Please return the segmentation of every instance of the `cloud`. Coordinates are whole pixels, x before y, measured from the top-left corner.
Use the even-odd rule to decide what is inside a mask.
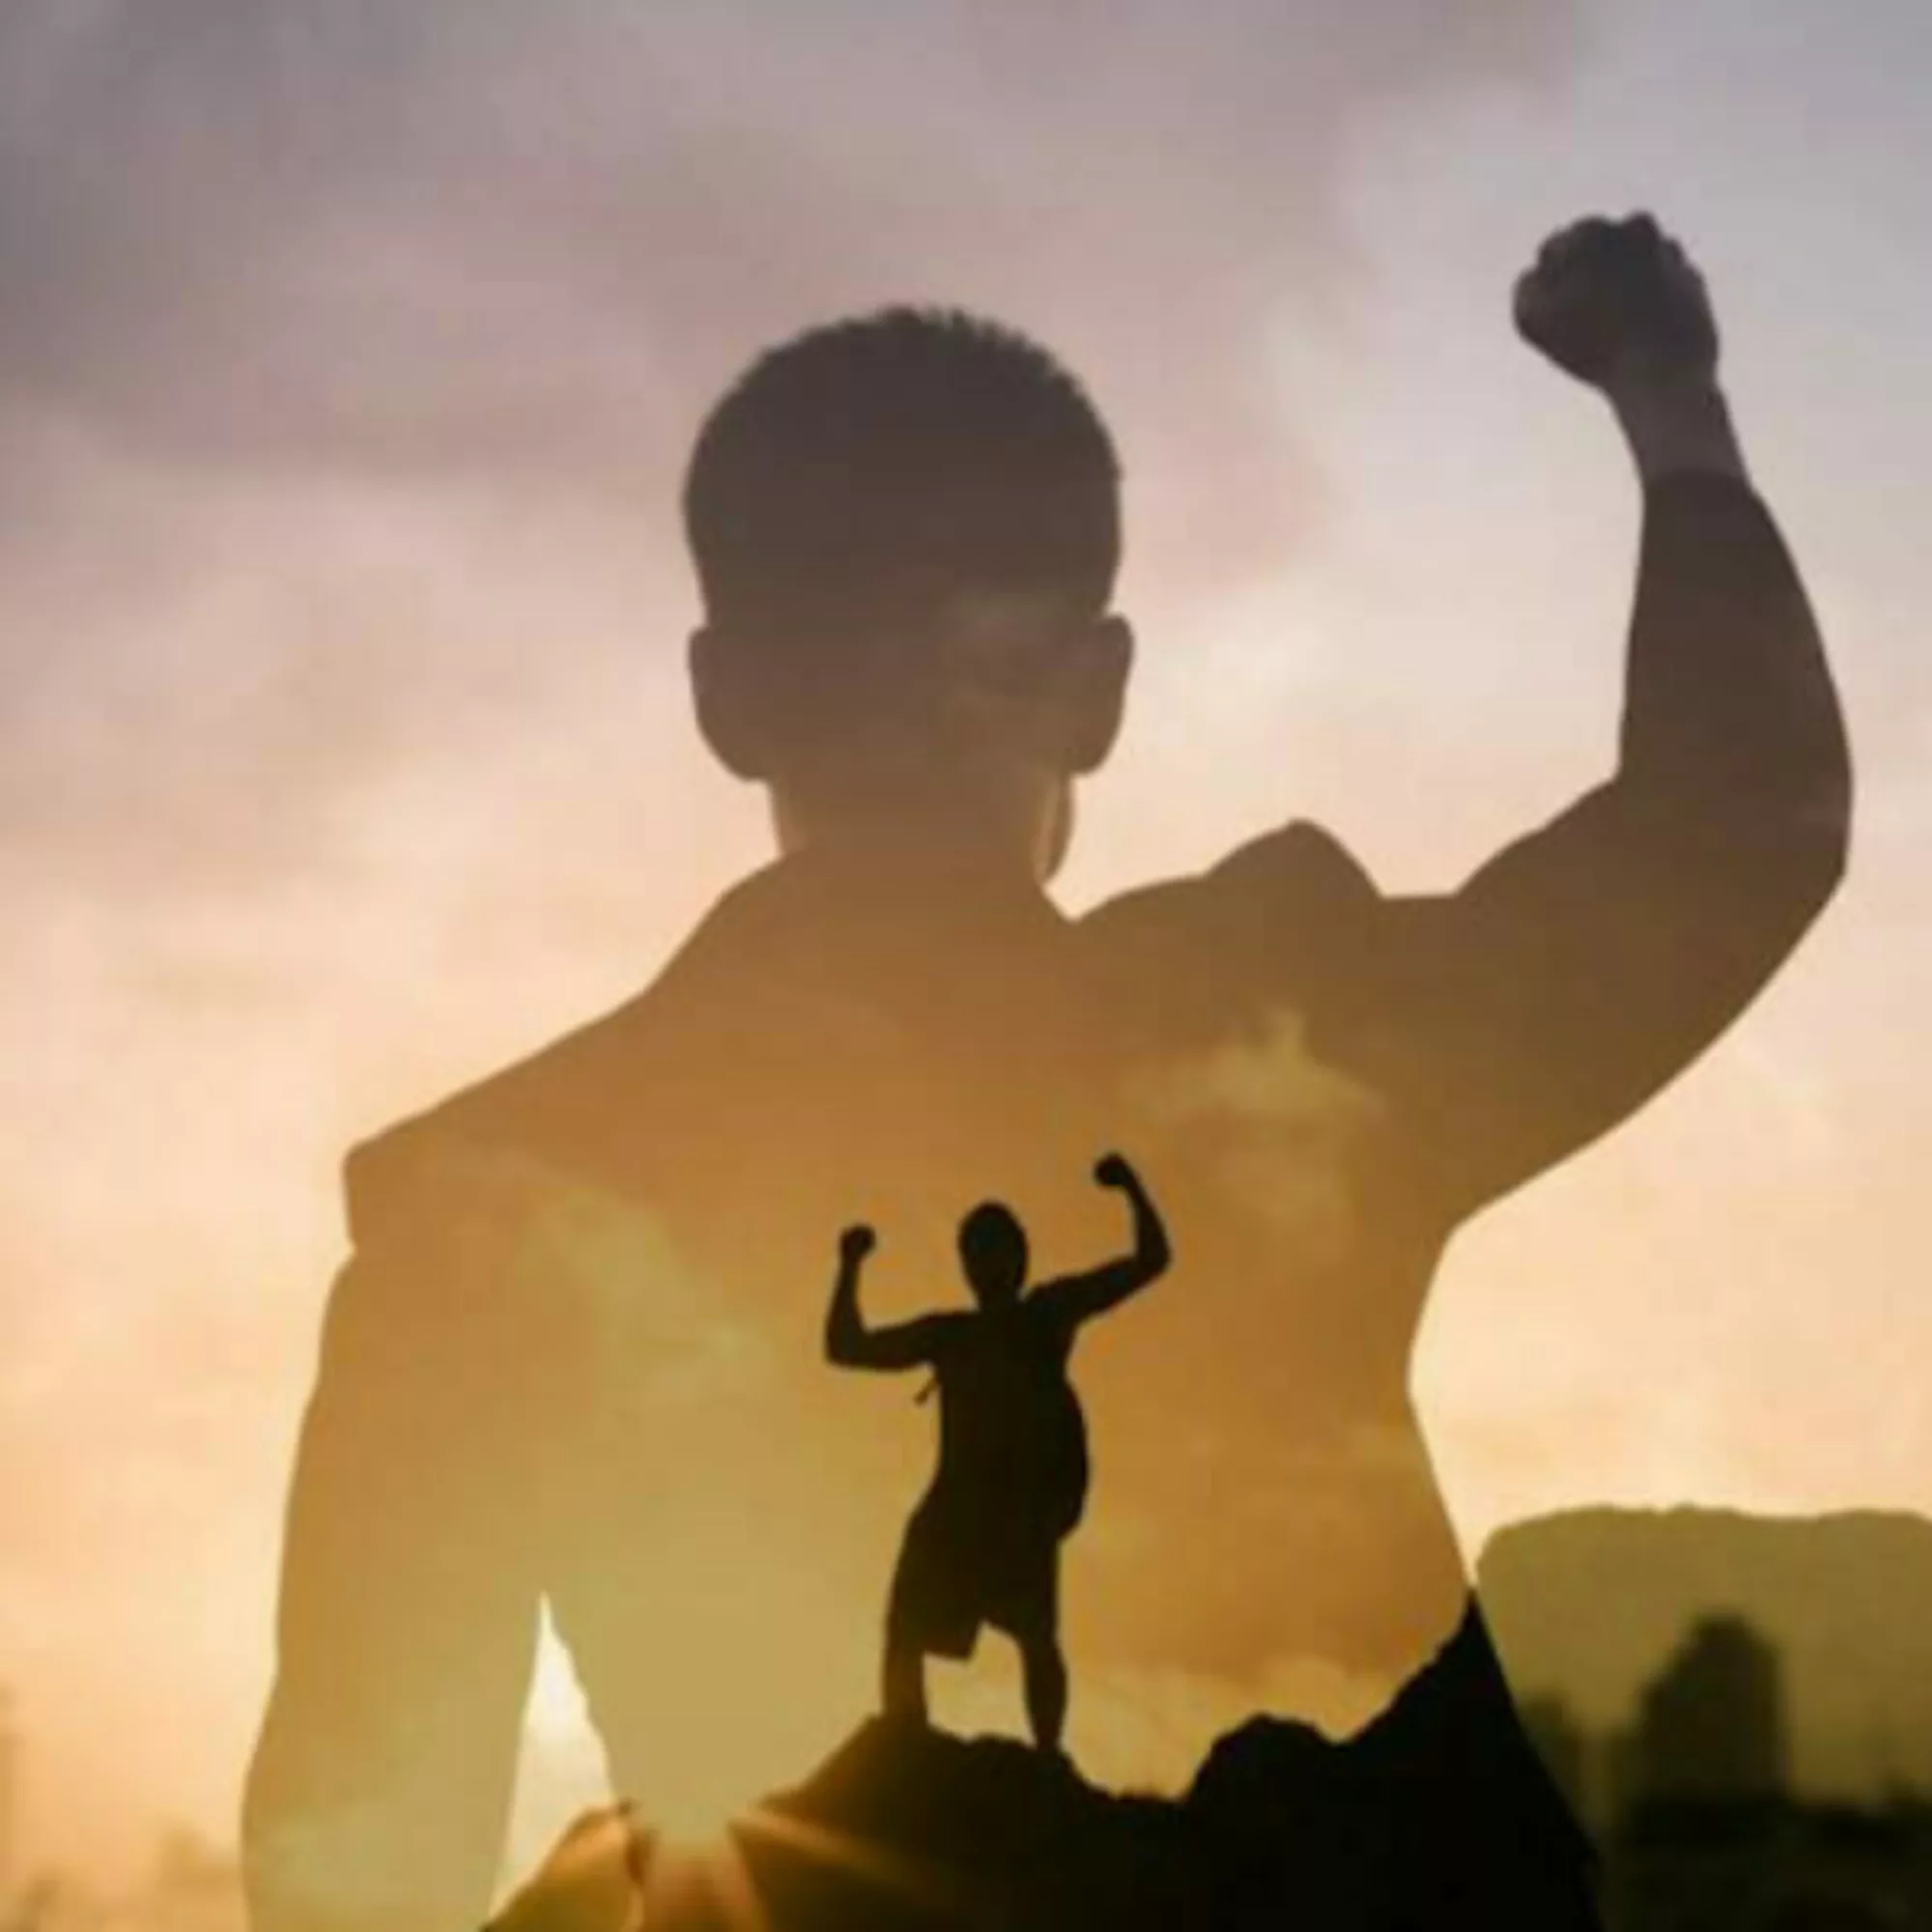
[[[59,6],[11,8],[0,39],[0,249],[11,291],[0,319],[0,395],[13,412],[64,413],[111,438],[185,459],[295,469],[537,470],[594,484],[665,459],[710,389],[766,338],[853,303],[919,294],[988,304],[1091,348],[1123,386],[1179,392],[1197,435],[1241,439],[1235,392],[1260,376],[1249,349],[1283,300],[1321,305],[1340,249],[1334,186],[1366,117],[1419,93],[1547,74],[1575,40],[1571,7],[1386,0],[1342,14],[1317,5],[1069,6],[1052,16],[997,5],[624,6],[616,0],[561,0],[541,10],[430,0],[407,9],[208,0]]]

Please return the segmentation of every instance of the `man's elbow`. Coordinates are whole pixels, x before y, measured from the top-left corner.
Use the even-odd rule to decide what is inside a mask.
[[[1836,895],[1847,873],[1850,856],[1850,823],[1847,811],[1840,814],[1831,831],[1817,840],[1818,850],[1804,860],[1802,881],[1807,912],[1806,923],[1817,917]]]
[[[1789,820],[1780,868],[1795,939],[1807,930],[1837,893],[1849,867],[1852,818],[1852,785],[1849,766],[1845,763],[1812,790]]]
[[[1740,964],[1754,959],[1757,971],[1773,968],[1802,938],[1834,896],[1848,869],[1853,810],[1852,774],[1842,739],[1774,775],[1705,769],[1688,783],[1681,774],[1662,787],[1624,776],[1615,790],[1630,811],[1620,821],[1641,904],[1644,879],[1654,880],[1661,901],[1682,901],[1685,913],[1708,928],[1714,919],[1730,931]]]
[[[1781,831],[1781,873],[1799,933],[1807,928],[1834,895],[1845,875],[1849,861],[1854,803],[1853,765],[1842,717],[1833,705],[1831,717],[1813,733],[1805,754],[1792,759],[1783,786],[1783,810],[1776,815]]]
[[[1746,849],[1735,850],[1723,868],[1729,874],[1716,895],[1716,903],[1728,907],[1732,943],[1728,949],[1742,973],[1754,982],[1774,972],[1796,950],[1838,892],[1849,866],[1849,813],[1839,802],[1818,803],[1788,816],[1772,839],[1753,839]]]

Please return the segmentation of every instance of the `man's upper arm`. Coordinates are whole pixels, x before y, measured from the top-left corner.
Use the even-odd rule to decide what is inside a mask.
[[[462,1253],[462,1236],[392,1219],[371,1231],[338,1277],[327,1309],[318,1377],[302,1423],[288,1511],[278,1612],[276,1676],[248,1780],[242,1831],[254,1932],[384,1926],[390,1932],[468,1932],[485,1917],[502,1847],[539,1610],[531,1516],[521,1500],[503,1355],[514,1340]]]
[[[958,1318],[950,1314],[930,1314],[899,1323],[867,1329],[852,1360],[856,1366],[886,1370],[909,1369],[933,1363],[956,1326]]]
[[[1386,900],[1377,916],[1359,988],[1359,1050],[1350,1056],[1393,1104],[1423,1179],[1443,1207],[1459,1217],[1557,1162],[1627,1118],[1710,1045],[1760,989],[1798,934],[1771,892],[1760,896],[1749,882],[1750,857],[1695,853],[1693,835],[1674,851],[1668,833],[1628,824],[1619,799],[1606,788],[1491,862],[1457,895]]]
[[[1076,1275],[1062,1278],[1040,1286],[1033,1295],[1043,1311],[1072,1328],[1104,1314],[1154,1280],[1163,1269],[1129,1254]]]
[[[1424,1168],[1453,1213],[1466,1212],[1574,1151],[1625,1118],[1716,1039],[1766,983],[1831,895],[1843,867],[1849,816],[1849,767],[1836,701],[1808,603],[1774,523],[1743,485],[1691,475],[1653,490],[1647,505],[1618,774],[1541,829],[1505,849],[1449,896],[1378,902],[1360,929],[1353,980],[1335,989],[1338,1011],[1353,1011],[1361,1054],[1419,1130]]]

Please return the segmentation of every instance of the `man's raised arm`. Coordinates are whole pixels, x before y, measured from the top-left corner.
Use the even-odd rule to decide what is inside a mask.
[[[1357,986],[1367,1065],[1378,1059],[1423,1129],[1424,1161],[1451,1212],[1465,1212],[1602,1133],[1698,1055],[1752,999],[1831,896],[1845,865],[1851,775],[1843,724],[1813,615],[1782,536],[1750,484],[1717,374],[1718,335],[1701,278],[1672,241],[1641,214],[1623,222],[1584,221],[1553,238],[1517,289],[1518,328],[1554,362],[1606,396],[1634,455],[1646,498],[1617,773],[1544,829],[1497,855],[1452,896],[1387,903]]]
[[[1138,1174],[1124,1157],[1116,1152],[1103,1155],[1094,1168],[1096,1183],[1124,1193],[1131,1208],[1134,1243],[1128,1253],[1087,1273],[1044,1285],[1037,1293],[1039,1299],[1076,1324],[1107,1312],[1159,1277],[1171,1264],[1171,1248],[1165,1225]]]
[[[252,1932],[470,1932],[484,1920],[501,1856],[539,1618],[534,1526],[513,1417],[499,1396],[517,1378],[498,1370],[526,1350],[480,1282],[465,1278],[462,1233],[403,1209],[355,1211],[357,1246],[330,1295],[316,1383],[302,1425],[286,1525],[273,1690],[247,1780],[242,1834]]]
[[[836,1366],[878,1370],[901,1370],[929,1364],[952,1319],[944,1315],[925,1316],[897,1325],[874,1329],[867,1326],[858,1300],[860,1272],[865,1259],[876,1243],[871,1228],[856,1224],[846,1229],[840,1238],[838,1266],[825,1329],[825,1348],[828,1360]]]

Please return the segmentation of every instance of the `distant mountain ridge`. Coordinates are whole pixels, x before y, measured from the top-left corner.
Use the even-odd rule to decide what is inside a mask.
[[[1595,1507],[1526,1520],[1496,1531],[1478,1560],[1478,1594],[1514,1689],[1520,1699],[1558,1698],[1587,1728],[1600,1734],[1630,1721],[1639,1695],[1699,1618],[1725,1612],[1742,1616],[1774,1645],[1782,1666],[1793,1786],[1804,1795],[1869,1803],[1898,1785],[1932,1795],[1932,1522],[1909,1512],[1855,1511],[1776,1519],[1723,1509],[1682,1507],[1660,1511]]]

